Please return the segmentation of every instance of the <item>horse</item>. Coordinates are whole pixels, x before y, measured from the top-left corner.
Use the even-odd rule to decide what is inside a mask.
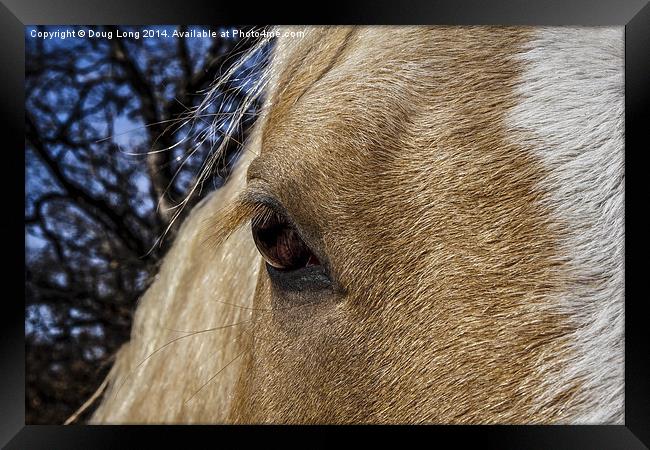
[[[185,220],[154,281],[139,302],[129,342],[119,350],[100,403],[89,423],[205,423],[623,424],[624,417],[624,27],[385,26],[279,28],[270,63],[262,78],[263,107],[229,181],[198,204]]]

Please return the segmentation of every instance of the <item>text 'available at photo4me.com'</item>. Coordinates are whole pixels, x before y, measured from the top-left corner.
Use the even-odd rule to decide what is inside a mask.
[[[236,28],[213,29],[209,28],[180,30],[167,27],[146,27],[131,29],[98,30],[88,27],[66,27],[54,30],[42,30],[35,28],[29,30],[28,35],[31,38],[45,40],[86,39],[133,39],[168,38],[173,39],[184,38],[208,39],[219,38],[244,39],[268,39],[279,37],[302,38],[306,33],[300,30],[282,31],[275,29],[262,29],[244,30]]]

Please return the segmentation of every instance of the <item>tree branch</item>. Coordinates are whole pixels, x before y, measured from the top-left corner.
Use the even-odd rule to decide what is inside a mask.
[[[135,235],[131,231],[124,222],[123,215],[117,213],[114,208],[102,199],[93,196],[67,178],[55,160],[50,156],[43,143],[30,113],[26,111],[26,138],[29,142],[36,153],[58,183],[68,194],[72,198],[76,199],[83,208],[92,216],[96,218],[123,240],[125,246],[138,256],[144,256],[147,250],[143,242]]]

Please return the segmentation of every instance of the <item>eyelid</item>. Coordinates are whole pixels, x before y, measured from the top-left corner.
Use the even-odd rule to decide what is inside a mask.
[[[286,210],[273,192],[269,185],[261,179],[257,178],[248,181],[247,187],[245,189],[240,195],[240,202],[254,206],[263,205],[289,216]]]

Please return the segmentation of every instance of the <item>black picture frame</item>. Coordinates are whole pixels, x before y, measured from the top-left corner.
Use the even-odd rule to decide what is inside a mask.
[[[24,235],[24,203],[18,194],[24,191],[24,26],[41,24],[268,24],[484,24],[519,25],[625,25],[625,71],[626,133],[625,166],[626,194],[625,225],[626,243],[639,241],[644,232],[633,214],[643,214],[644,207],[635,197],[646,196],[643,187],[634,185],[644,180],[642,159],[647,145],[644,134],[650,120],[650,5],[647,0],[571,0],[428,1],[392,2],[387,1],[329,2],[320,6],[294,5],[288,10],[270,2],[258,6],[235,2],[185,0],[177,4],[170,0],[152,2],[137,0],[2,0],[0,7],[0,39],[2,47],[0,64],[2,123],[5,128],[1,179],[3,197],[0,224],[8,257],[2,275],[5,288],[2,304],[0,395],[1,402],[0,443],[11,449],[109,448],[132,447],[141,439],[149,445],[198,442],[203,438],[214,445],[224,444],[225,427],[211,426],[25,426],[24,306],[20,301],[20,261],[24,261],[24,244],[18,236]],[[564,448],[635,449],[650,446],[650,378],[647,343],[650,333],[643,307],[646,297],[640,295],[642,265],[632,263],[641,260],[642,245],[632,244],[625,247],[625,426],[455,426],[407,427],[410,432],[435,434],[426,442],[436,445],[442,440],[455,442],[455,446],[470,443],[499,448]],[[364,427],[380,433],[406,428]],[[330,427],[328,431],[347,432],[358,427]],[[278,431],[276,426],[255,429],[262,432]],[[250,427],[235,427],[227,430],[247,431]]]

